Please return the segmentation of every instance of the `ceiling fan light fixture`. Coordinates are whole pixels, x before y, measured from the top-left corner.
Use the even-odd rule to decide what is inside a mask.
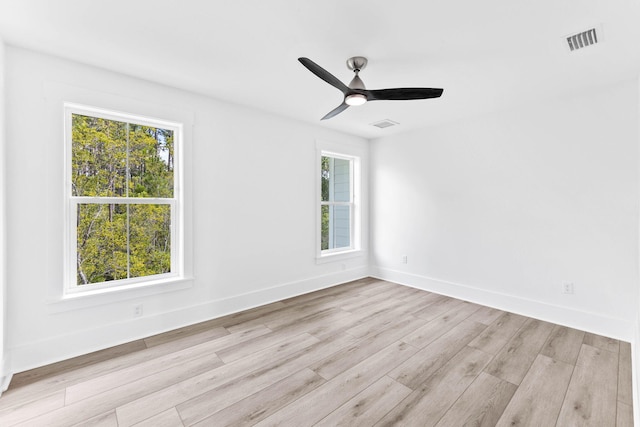
[[[349,94],[345,99],[345,103],[350,106],[357,106],[362,105],[367,102],[367,99],[365,95],[359,94]]]

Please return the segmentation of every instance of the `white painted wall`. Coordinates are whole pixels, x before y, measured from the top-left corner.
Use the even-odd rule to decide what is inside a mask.
[[[5,194],[5,166],[6,162],[5,151],[5,92],[4,81],[5,47],[3,40],[0,38],[0,395],[5,391],[9,384],[11,377],[9,366],[5,357],[6,337],[6,331],[7,327],[6,320],[6,249]]]
[[[367,275],[368,260],[366,256],[321,264],[316,264],[316,139],[354,146],[368,152],[366,140],[285,119],[259,111],[223,103],[202,96],[9,46],[6,53],[7,103],[7,194],[8,248],[8,343],[15,372],[294,295]],[[62,165],[60,161],[63,139],[46,124],[51,121],[49,88],[66,86],[104,93],[112,98],[125,98],[193,114],[189,151],[192,155],[188,166],[192,175],[192,242],[194,281],[187,289],[149,296],[133,293],[122,301],[111,303],[95,303],[91,307],[74,309],[47,301],[51,286],[62,286]],[[133,319],[133,305],[144,303],[144,317]],[[365,210],[363,229],[368,235]],[[366,176],[367,161],[364,157],[363,164]]]
[[[512,110],[415,132],[374,140],[371,147],[371,257],[376,276],[492,306],[631,341],[638,308],[638,214],[639,210],[638,111],[638,82],[629,81],[571,98],[555,99],[543,104],[517,107]],[[574,282],[575,294],[566,296],[560,292],[563,281]],[[401,264],[402,255],[408,255],[408,264]]]

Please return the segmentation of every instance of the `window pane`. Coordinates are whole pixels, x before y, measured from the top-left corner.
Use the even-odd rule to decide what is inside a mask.
[[[349,248],[351,244],[350,238],[351,210],[349,206],[322,205],[321,208],[321,250],[344,248]]]
[[[129,197],[150,197],[173,198],[173,191],[174,133],[170,130],[134,124],[129,124],[129,168],[130,172]]]
[[[330,178],[330,174],[331,158],[322,155],[321,160],[321,201],[330,201],[329,194]]]
[[[322,205],[321,208],[321,250],[325,250],[329,249],[329,222],[330,224],[329,215],[329,210],[330,206],[326,205]]]
[[[145,204],[143,205],[130,205],[129,209],[130,215],[129,223],[130,235],[129,239],[130,255],[130,277],[140,277],[171,272],[171,205]]]
[[[321,156],[321,201],[328,201],[351,202],[351,178],[350,173],[351,165],[351,161],[347,159],[343,159],[326,156]]]
[[[72,114],[72,196],[125,196],[127,143],[126,123],[81,115]]]
[[[333,192],[333,201],[345,202],[349,202],[351,197],[350,190],[350,160],[335,158],[333,160],[333,175],[331,179],[331,184]]]
[[[77,284],[81,285],[127,278],[127,247],[126,228],[127,206],[123,204],[78,204],[77,209]]]

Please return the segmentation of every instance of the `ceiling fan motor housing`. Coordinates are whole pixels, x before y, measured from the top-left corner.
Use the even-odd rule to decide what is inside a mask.
[[[347,66],[350,70],[358,72],[359,71],[363,70],[366,66],[368,61],[367,58],[360,56],[354,56],[356,57],[352,57],[347,60]]]

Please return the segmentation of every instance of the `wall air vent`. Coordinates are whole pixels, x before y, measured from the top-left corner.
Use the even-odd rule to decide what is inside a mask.
[[[598,43],[601,31],[597,33],[596,28],[591,28],[591,29],[571,35],[566,37],[567,44],[570,51],[574,51],[579,50],[584,48]]]
[[[398,123],[388,119],[386,119],[370,124],[373,126],[377,127],[381,129],[387,128],[396,125],[400,124]]]

